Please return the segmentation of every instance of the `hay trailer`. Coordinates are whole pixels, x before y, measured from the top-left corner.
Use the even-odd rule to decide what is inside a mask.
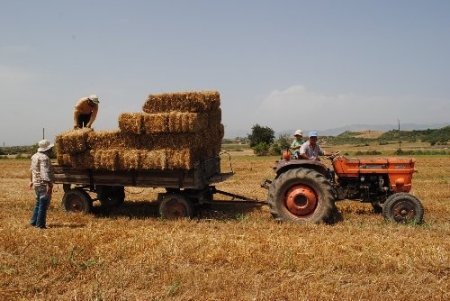
[[[196,163],[191,170],[139,170],[119,171],[88,169],[79,169],[54,164],[55,184],[63,184],[64,193],[62,204],[66,211],[81,212],[87,213],[92,211],[94,201],[99,200],[102,207],[116,207],[122,205],[125,200],[125,187],[164,188],[167,192],[158,194],[159,213],[162,218],[170,218],[192,217],[195,213],[195,209],[199,206],[207,204],[229,203],[237,204],[241,203],[252,204],[258,206],[266,203],[239,195],[218,190],[212,184],[224,181],[232,176],[235,172],[220,173],[220,157],[206,159]],[[218,194],[232,197],[231,201],[213,199],[213,194]],[[90,196],[89,192],[97,194],[95,199]]]

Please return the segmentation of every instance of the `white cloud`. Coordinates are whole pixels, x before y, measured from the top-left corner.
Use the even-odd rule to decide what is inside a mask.
[[[350,92],[341,94],[329,95],[320,92],[308,90],[305,86],[295,85],[282,90],[274,90],[263,100],[255,112],[255,118],[254,123],[272,127],[277,131],[299,128],[316,129],[329,129],[354,124],[395,124],[398,118],[405,122],[423,123],[448,122],[449,100],[430,98],[426,100],[418,97],[401,95],[397,96],[358,95]]]

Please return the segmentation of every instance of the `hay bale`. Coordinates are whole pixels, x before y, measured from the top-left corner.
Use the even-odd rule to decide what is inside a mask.
[[[55,145],[57,154],[74,154],[81,153],[87,150],[87,137],[93,130],[89,128],[83,128],[81,129],[71,130],[56,136],[55,141]]]
[[[161,114],[144,114],[143,117],[143,128],[145,133],[148,134],[166,133],[169,129],[168,122],[168,115],[167,113],[163,113]]]
[[[141,151],[137,150],[138,149],[135,149],[131,150],[120,150],[118,153],[118,169],[121,170],[137,170],[141,168]]]
[[[157,169],[158,170],[165,170],[167,167],[167,159],[166,150],[164,149],[157,149],[159,150],[144,151],[140,151],[140,169],[149,170]]]
[[[94,150],[99,150],[115,148],[137,148],[139,144],[139,140],[138,139],[141,135],[117,131],[101,131],[97,132],[92,132],[88,134],[87,141],[87,148]]]
[[[194,91],[192,92],[188,92],[166,93],[149,95],[143,106],[143,111],[147,113],[157,113],[174,111],[185,112],[204,112],[216,109],[220,107],[220,95],[218,91]]]
[[[122,132],[137,134],[139,134],[143,133],[143,113],[122,113],[119,117],[118,122],[119,120],[119,127]]]
[[[116,149],[100,149],[91,152],[93,156],[93,167],[96,169],[107,170],[109,170],[113,171],[118,169],[118,150]]]
[[[176,169],[180,169],[187,170],[192,169],[195,160],[194,159],[194,154],[191,150],[190,148],[183,148],[181,149],[176,149],[178,150],[170,149],[166,149],[167,157],[167,168],[172,170]]]

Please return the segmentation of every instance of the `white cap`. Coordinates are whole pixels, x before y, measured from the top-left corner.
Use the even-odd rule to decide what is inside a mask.
[[[88,95],[88,99],[89,99],[93,102],[97,104],[99,103],[98,96],[94,94],[93,94],[89,96]]]
[[[55,144],[51,144],[48,140],[45,139],[38,142],[39,149],[38,147],[38,152],[44,152],[50,150],[54,145]]]
[[[301,129],[299,129],[295,131],[294,136],[298,136],[296,135],[300,136],[303,136],[303,133]]]

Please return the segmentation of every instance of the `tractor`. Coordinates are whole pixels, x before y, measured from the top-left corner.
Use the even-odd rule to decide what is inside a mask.
[[[268,202],[272,216],[278,221],[291,221],[301,223],[334,223],[341,216],[334,202],[347,199],[370,203],[376,213],[382,213],[386,220],[399,223],[409,223],[420,224],[423,219],[424,209],[419,199],[409,193],[411,189],[412,176],[415,171],[415,159],[392,158],[360,159],[348,158],[337,153],[328,156],[332,163],[332,169],[319,161],[296,159],[291,159],[289,153],[285,152],[281,159],[277,161],[273,168],[276,174],[275,180],[264,180],[261,186],[268,189]]]

